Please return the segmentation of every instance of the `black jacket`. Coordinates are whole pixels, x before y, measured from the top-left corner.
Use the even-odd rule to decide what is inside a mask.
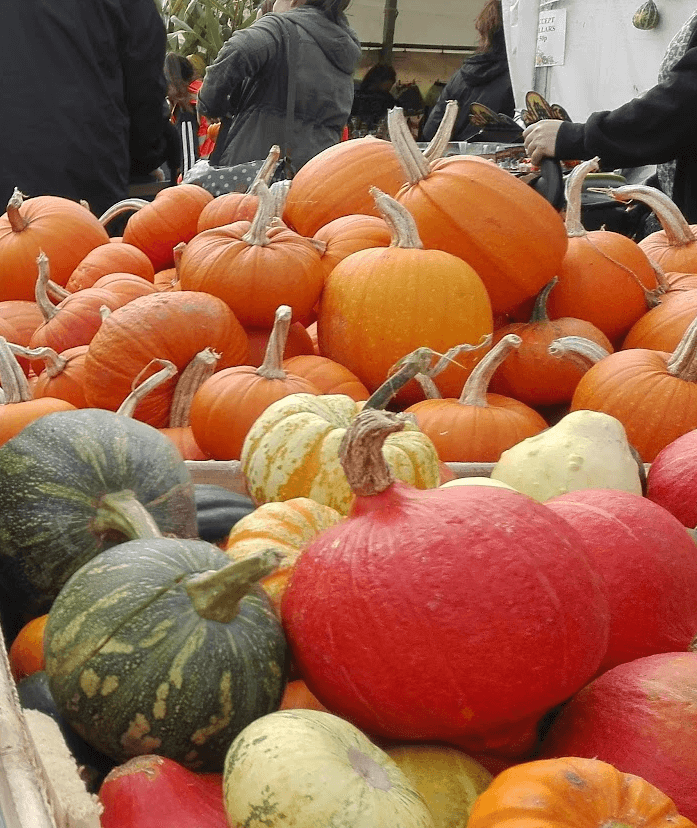
[[[673,193],[668,193],[690,223],[697,223],[697,33],[692,38],[687,52],[672,70],[667,80],[653,87],[642,95],[613,110],[593,113],[584,124],[563,123],[557,136],[555,154],[559,159],[588,159],[599,155],[603,169],[612,169],[662,163],[676,159],[677,163]]]
[[[442,119],[448,100],[456,100],[459,106],[458,117],[452,133],[452,141],[467,141],[481,129],[469,123],[469,108],[472,103],[477,102],[484,104],[497,113],[513,116],[515,108],[503,30],[499,30],[494,37],[493,48],[489,51],[475,54],[464,62],[462,66],[452,75],[430,113],[424,126],[422,133],[424,140],[429,141],[433,138]]]
[[[3,5],[0,45],[5,67],[0,96],[3,127],[0,131],[0,208],[6,204],[16,186],[28,197],[47,194],[88,201],[96,215],[126,196],[129,174],[145,175],[161,164],[167,155],[165,136],[167,119],[163,108],[166,91],[163,69],[166,41],[164,25],[153,0],[14,0]]]

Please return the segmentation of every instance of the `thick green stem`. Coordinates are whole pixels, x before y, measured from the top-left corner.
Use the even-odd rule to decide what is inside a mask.
[[[537,323],[549,321],[547,310],[547,304],[549,296],[552,290],[558,282],[558,277],[556,276],[545,285],[545,287],[538,293],[529,322],[531,323]]]
[[[91,528],[95,534],[100,535],[116,532],[128,539],[150,538],[163,537],[160,529],[152,516],[138,499],[132,490],[123,490],[102,495],[97,503],[96,513],[91,523]]]

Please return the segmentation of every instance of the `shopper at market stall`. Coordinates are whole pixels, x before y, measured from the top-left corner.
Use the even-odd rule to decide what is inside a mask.
[[[545,157],[564,159],[588,159],[599,156],[603,169],[634,167],[650,164],[658,164],[656,180],[649,181],[669,195],[691,223],[697,223],[697,151],[695,141],[697,133],[697,11],[695,11],[672,40],[659,70],[658,83],[640,96],[611,111],[601,111],[591,114],[584,124],[550,120],[539,121],[523,131],[525,146],[533,163],[538,164]]]
[[[451,137],[453,141],[467,141],[481,128],[469,122],[469,106],[475,102],[482,103],[497,113],[513,116],[515,107],[504,36],[501,0],[488,0],[476,18],[475,27],[479,36],[479,46],[477,52],[463,63],[446,84],[438,100],[430,112],[422,131],[423,140],[429,141],[433,138],[442,119],[448,100],[455,100],[459,105],[458,117]]]
[[[265,158],[274,143],[281,147],[282,157],[290,153],[290,165],[295,172],[313,156],[339,141],[350,114],[354,92],[353,73],[361,55],[360,42],[343,14],[350,0],[275,0],[273,13],[265,14],[247,28],[235,31],[208,69],[199,94],[199,112],[212,119],[234,114],[225,138],[218,138],[222,151],[214,163],[229,166]],[[294,86],[295,103],[288,120],[286,116],[289,82]],[[298,52],[289,62],[289,49]]]
[[[168,132],[163,67],[166,45],[165,27],[153,0],[62,0],[57,4],[38,0],[23,0],[4,4],[0,40],[5,67],[0,96],[3,127],[0,133],[0,204],[6,204],[16,186],[29,197],[48,194],[86,201],[97,215],[127,195],[129,176],[145,178],[171,155],[174,131]]]
[[[381,121],[386,118],[388,110],[397,105],[397,101],[390,91],[396,82],[396,71],[393,66],[383,63],[377,63],[367,71],[356,91],[350,116],[357,118],[361,123],[366,132],[375,133]]]

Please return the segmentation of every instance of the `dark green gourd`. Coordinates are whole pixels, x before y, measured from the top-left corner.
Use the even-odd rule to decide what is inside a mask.
[[[52,694],[62,716],[90,744],[119,763],[139,754],[158,753],[196,770],[221,771],[230,742],[249,722],[278,708],[286,680],[287,648],[281,625],[264,590],[255,583],[278,566],[278,555],[270,550],[234,563],[217,547],[199,540],[158,538],[125,542],[102,553],[75,573],[59,594],[50,611],[45,634],[46,669]]]

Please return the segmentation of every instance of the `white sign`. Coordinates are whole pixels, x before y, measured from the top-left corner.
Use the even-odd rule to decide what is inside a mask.
[[[555,10],[553,11],[540,11],[539,20],[535,65],[539,67],[563,65],[565,56],[566,14],[566,10]]]

